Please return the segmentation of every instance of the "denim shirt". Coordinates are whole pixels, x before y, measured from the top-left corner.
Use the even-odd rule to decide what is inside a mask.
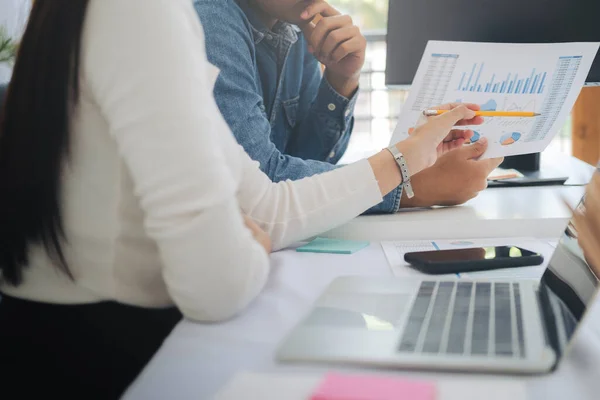
[[[308,52],[306,40],[298,27],[280,21],[270,30],[258,18],[246,0],[195,0],[194,5],[205,31],[206,52],[209,61],[221,70],[215,86],[214,93],[217,104],[238,142],[242,145],[251,158],[259,162],[262,170],[275,182],[299,179],[339,168],[335,165],[346,151],[354,123],[353,113],[356,100],[356,94],[350,99],[338,94],[323,76],[318,61]],[[400,206],[401,190],[397,188],[369,212],[396,212]]]

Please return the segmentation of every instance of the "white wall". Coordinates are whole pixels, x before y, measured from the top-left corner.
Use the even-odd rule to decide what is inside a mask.
[[[25,27],[31,6],[31,0],[0,0],[0,24],[4,26],[9,34],[16,38],[20,37]],[[10,79],[11,71],[8,65],[0,64],[0,83],[5,83]]]

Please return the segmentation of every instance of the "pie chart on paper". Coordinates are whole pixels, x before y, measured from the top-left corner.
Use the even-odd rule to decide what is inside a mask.
[[[503,146],[508,146],[513,144],[520,140],[522,135],[520,132],[510,132],[503,134],[500,139],[500,144]]]

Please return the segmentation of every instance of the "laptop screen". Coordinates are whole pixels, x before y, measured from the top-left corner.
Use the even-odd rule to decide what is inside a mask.
[[[569,342],[587,309],[591,304],[600,285],[598,277],[600,277],[600,265],[596,266],[589,264],[577,240],[578,234],[572,219],[564,232],[550,261],[549,265],[542,278],[542,284],[547,288],[548,298],[556,324],[558,344],[560,355],[564,352],[565,347]],[[583,201],[579,204],[578,209],[585,207]]]

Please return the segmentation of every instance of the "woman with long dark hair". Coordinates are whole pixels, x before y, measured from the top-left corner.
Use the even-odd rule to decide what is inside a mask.
[[[136,376],[182,316],[205,323],[230,318],[245,307],[263,289],[270,270],[268,253],[341,224],[381,201],[382,196],[401,184],[410,189],[408,176],[431,166],[439,155],[463,144],[472,132],[451,130],[456,123],[481,123],[474,115],[475,106],[447,106],[452,110],[419,127],[410,139],[365,160],[326,174],[294,182],[272,183],[234,140],[213,101],[212,90],[218,71],[205,60],[202,28],[189,0],[37,0],[25,32],[0,120],[0,354],[2,396],[16,389],[19,399],[42,387],[43,393],[82,398],[116,398]]]

